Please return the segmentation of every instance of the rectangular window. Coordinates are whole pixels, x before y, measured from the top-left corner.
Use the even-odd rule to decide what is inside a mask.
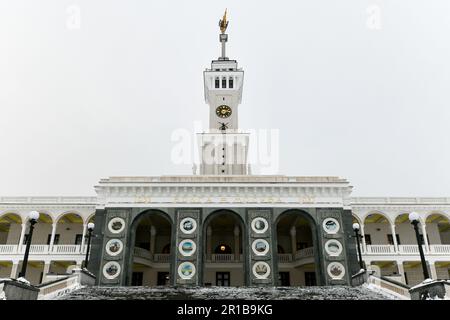
[[[370,245],[372,244],[371,239],[371,238],[370,234],[365,234],[365,239],[366,245]]]
[[[230,272],[216,272],[216,286],[230,286]]]
[[[215,81],[215,88],[219,88],[220,82],[219,83],[219,78],[216,78]]]
[[[290,286],[290,277],[289,272],[279,272],[279,282],[280,286]]]
[[[305,286],[315,286],[316,284],[316,277],[315,272],[305,272]]]
[[[233,78],[229,78],[229,88],[233,88]]]
[[[143,272],[133,272],[132,275],[132,281],[131,285],[134,286],[142,286],[143,284]]]
[[[81,245],[82,241],[82,234],[76,234],[75,241],[75,245]]]
[[[388,234],[387,236],[388,242],[390,245],[394,245],[394,243],[393,239],[392,234]],[[396,234],[396,236],[397,244],[400,245],[401,243],[400,244],[400,239],[399,234]]]
[[[60,234],[55,234],[54,243],[52,244],[57,245],[59,242]],[[51,234],[48,234],[47,243],[47,245],[50,245],[51,238]]]
[[[226,77],[222,78],[222,88],[226,88],[226,78],[224,78]]]

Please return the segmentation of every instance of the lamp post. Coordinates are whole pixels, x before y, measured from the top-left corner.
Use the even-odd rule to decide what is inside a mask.
[[[419,234],[418,226],[419,222],[419,214],[415,212],[411,212],[409,215],[409,219],[414,228],[418,245],[421,260],[424,278],[425,279],[429,279],[430,277],[428,271],[422,246]]]
[[[360,241],[361,235],[359,234],[360,226],[358,223],[354,223],[352,226],[353,229],[355,233],[355,235],[357,242],[358,255],[359,259],[359,264],[361,269],[365,269],[364,266],[362,258],[361,250],[360,245]]]
[[[92,233],[93,229],[94,231],[95,224],[93,223],[88,223],[87,227],[88,229],[88,241],[86,253],[85,262],[85,266],[86,270],[88,266],[88,258],[90,249],[90,245]]]
[[[19,278],[24,277],[25,277],[28,262],[28,258],[31,244],[34,227],[34,224],[36,224],[38,219],[39,219],[40,214],[36,211],[31,211],[28,216],[30,222],[30,226],[29,233],[27,240],[25,253],[21,271],[19,274]]]

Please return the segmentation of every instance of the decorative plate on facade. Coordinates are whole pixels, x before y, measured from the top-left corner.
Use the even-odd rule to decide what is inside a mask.
[[[108,228],[111,233],[117,234],[123,231],[125,227],[125,223],[124,219],[120,218],[121,217],[117,217],[112,219],[111,219],[109,223],[108,224]]]
[[[323,221],[323,228],[327,234],[335,234],[339,231],[340,227],[339,223],[336,219],[332,218],[328,218]]]
[[[184,256],[191,256],[195,253],[196,249],[196,245],[195,242],[189,239],[187,239],[182,241],[181,241],[178,247],[180,253]]]
[[[180,264],[178,268],[178,272],[179,276],[183,279],[192,279],[195,274],[195,266],[193,263],[189,262],[184,262]]]
[[[327,253],[331,256],[339,256],[341,253],[343,249],[341,243],[337,240],[331,239],[333,240],[328,240],[325,244],[325,249]]]
[[[267,231],[267,230],[269,226],[267,220],[261,217],[256,217],[258,218],[253,219],[251,224],[252,230],[256,233],[261,234]]]
[[[110,261],[105,264],[103,268],[103,273],[104,277],[111,280],[117,278],[118,275],[120,274],[121,268],[119,263],[114,261]]]
[[[106,249],[107,253],[111,256],[115,256],[121,253],[123,249],[123,243],[121,240],[117,239],[112,239],[108,241],[106,245]]]
[[[270,266],[265,262],[256,262],[253,266],[252,270],[255,277],[259,279],[267,279],[270,274]]]
[[[269,244],[266,240],[262,239],[257,239],[253,241],[252,245],[252,249],[255,254],[259,256],[263,256],[267,254],[269,250]]]
[[[343,265],[341,263],[337,262],[333,262],[328,265],[327,270],[328,275],[333,279],[338,280],[343,278],[345,274],[345,269]]]
[[[196,231],[197,225],[195,219],[191,218],[185,218],[181,220],[180,224],[180,228],[183,233],[187,234],[191,234]]]

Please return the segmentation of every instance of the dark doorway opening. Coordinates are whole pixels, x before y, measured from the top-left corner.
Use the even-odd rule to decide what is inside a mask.
[[[169,272],[158,272],[157,275],[157,285],[160,286],[164,286],[169,285],[170,278],[169,276]]]
[[[279,282],[280,286],[290,286],[290,276],[289,272],[279,272]]]
[[[316,276],[315,272],[305,272],[305,285],[308,286],[316,286]]]
[[[132,281],[131,285],[134,286],[142,286],[143,282],[143,272],[133,272],[132,275]]]

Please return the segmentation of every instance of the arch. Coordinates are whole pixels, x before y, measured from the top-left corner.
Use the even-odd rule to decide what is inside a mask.
[[[17,243],[19,240],[22,227],[22,217],[16,213],[11,212],[9,213],[5,213],[0,216],[0,245],[7,244],[11,244],[12,242]]]
[[[378,218],[381,217],[385,219],[390,225],[394,224],[392,220],[388,215],[381,211],[375,210],[374,211],[370,211],[361,217],[361,222],[362,220],[364,225],[367,223],[378,223],[383,221],[381,220],[377,220],[374,222],[367,222],[367,219],[369,218],[375,217],[377,216]]]
[[[56,224],[61,223],[61,219],[66,218],[73,223],[79,223],[83,224],[83,216],[79,213],[75,211],[68,211],[58,215],[54,220]],[[75,218],[78,217],[79,219]]]
[[[278,248],[278,236],[279,238],[278,229],[279,222],[286,217],[290,215],[297,215],[305,219],[308,223],[311,233],[312,243],[314,255],[314,268],[316,277],[317,285],[321,285],[325,283],[325,280],[321,268],[321,255],[319,245],[319,239],[318,228],[315,220],[311,214],[303,210],[299,209],[287,209],[279,214],[274,221],[272,229],[276,235],[274,238],[274,247]],[[278,255],[275,254],[274,272],[278,273],[279,267]],[[297,223],[299,220],[298,216],[294,221]]]
[[[87,217],[83,222],[83,224],[87,224],[91,222],[94,222],[95,220],[95,215],[96,213],[95,212],[93,213],[88,216]]]
[[[154,215],[162,218],[167,221],[171,228],[170,235],[170,261],[173,261],[173,255],[176,254],[174,237],[176,228],[173,225],[173,221],[169,214],[161,210],[157,209],[146,209],[137,214],[134,218],[130,224],[128,234],[128,241],[130,250],[126,251],[124,262],[124,277],[125,275],[124,283],[127,285],[131,285],[132,281],[134,258],[134,247],[136,244],[136,239],[137,229],[139,225],[145,217]],[[169,273],[172,282],[174,266],[171,265],[169,268]]]
[[[363,221],[365,220],[361,220],[359,216],[354,213],[352,213],[352,223],[356,223],[355,222],[359,224],[361,226],[363,226]]]
[[[428,223],[429,217],[434,216],[441,216],[449,221],[450,221],[450,214],[447,214],[446,212],[438,210],[432,210],[434,211],[429,212],[424,215],[424,220],[427,224]]]
[[[1,224],[2,220],[6,220],[7,217],[16,217],[9,220],[13,220],[15,223],[22,224],[23,219],[21,215],[19,213],[6,211],[1,214],[0,215],[0,222]]]

